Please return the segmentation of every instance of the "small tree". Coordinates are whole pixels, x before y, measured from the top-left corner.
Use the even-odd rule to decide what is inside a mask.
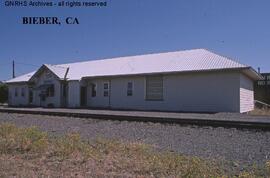
[[[0,103],[6,103],[8,99],[8,88],[6,84],[1,84],[0,82]]]

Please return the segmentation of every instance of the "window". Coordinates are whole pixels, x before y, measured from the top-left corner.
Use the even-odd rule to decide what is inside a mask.
[[[109,83],[104,83],[103,94],[104,97],[108,97],[109,95]]]
[[[146,100],[162,100],[163,98],[163,80],[162,76],[148,76],[150,77],[146,77]]]
[[[127,85],[127,96],[132,96],[133,94],[133,83],[132,82],[128,82]]]
[[[15,88],[15,94],[14,94],[16,98],[18,95],[18,88]]]
[[[96,97],[97,85],[96,84],[92,84],[91,87],[91,95],[92,97]]]
[[[29,93],[29,103],[32,104],[33,102],[33,92],[30,88]]]
[[[23,88],[21,88],[21,96],[24,97],[25,95],[25,89]]]
[[[258,81],[258,85],[265,85],[265,81]]]
[[[62,94],[63,92],[63,97],[66,97],[67,95],[67,84],[65,83],[63,84],[62,85],[62,92],[63,90]]]
[[[53,84],[49,86],[46,90],[46,96],[49,97],[53,97],[54,95],[54,85]]]

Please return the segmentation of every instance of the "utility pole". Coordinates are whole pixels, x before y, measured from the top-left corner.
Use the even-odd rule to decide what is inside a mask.
[[[12,73],[13,71],[12,75],[13,73],[13,78],[15,78],[15,61],[13,59],[12,65],[12,70],[13,68]]]

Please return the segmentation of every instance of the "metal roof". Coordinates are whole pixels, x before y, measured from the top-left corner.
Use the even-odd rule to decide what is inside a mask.
[[[144,74],[159,73],[180,72],[197,71],[220,70],[227,69],[242,69],[252,68],[246,65],[241,64],[228,58],[214,53],[204,49],[195,49],[191,50],[188,50],[172,52],[153,54],[114,58],[110,59],[94,60],[83,62],[72,63],[56,65],[45,65],[61,79],[66,71],[66,80],[80,80],[84,77],[98,77],[107,76],[130,75]],[[24,77],[23,76],[7,81],[8,84],[14,81],[28,81],[30,77]],[[33,74],[35,72],[29,74],[27,75]]]
[[[28,73],[14,78],[7,81],[4,83],[12,83],[25,82],[29,81],[29,79],[37,72],[35,71]]]

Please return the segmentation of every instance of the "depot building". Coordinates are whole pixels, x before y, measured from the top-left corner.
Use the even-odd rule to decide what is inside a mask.
[[[247,112],[253,110],[254,106],[254,101],[253,82],[262,78],[252,67],[241,64],[231,59],[214,53],[204,49],[189,50],[163,53],[114,58],[110,59],[94,60],[57,65],[44,64],[35,71],[15,78],[7,81],[9,89],[9,106],[16,106],[59,107],[78,108],[100,108],[121,109],[189,112]]]

